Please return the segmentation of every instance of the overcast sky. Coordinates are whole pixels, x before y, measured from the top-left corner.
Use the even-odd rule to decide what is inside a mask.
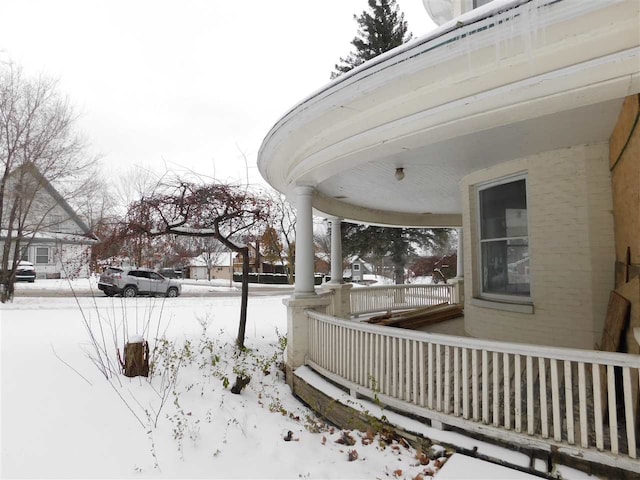
[[[16,61],[30,74],[42,72],[59,79],[60,91],[69,96],[80,116],[78,126],[88,139],[93,152],[102,155],[105,172],[126,171],[130,165],[140,165],[161,172],[185,168],[223,180],[236,181],[245,179],[245,165],[240,152],[245,153],[249,166],[249,179],[253,183],[261,181],[256,165],[256,156],[263,138],[274,123],[293,105],[328,82],[334,64],[352,49],[350,42],[357,32],[357,24],[352,16],[367,8],[367,0],[106,0],[0,0],[0,59]],[[397,0],[415,37],[435,28],[425,11],[421,0]]]

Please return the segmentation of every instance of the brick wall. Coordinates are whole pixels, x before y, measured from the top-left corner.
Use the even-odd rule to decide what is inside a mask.
[[[598,144],[578,146],[553,151],[504,163],[493,168],[476,172],[466,177],[462,183],[463,205],[470,206],[462,213],[465,231],[465,328],[472,336],[509,341],[584,348],[593,348],[600,338],[610,291],[613,287],[615,259],[611,191],[608,154],[608,142]],[[527,173],[531,287],[534,313],[519,313],[472,305],[471,299],[478,296],[476,185],[518,173]]]

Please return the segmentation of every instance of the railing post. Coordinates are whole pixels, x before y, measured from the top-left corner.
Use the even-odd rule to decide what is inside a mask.
[[[287,308],[287,350],[286,373],[287,382],[292,389],[293,374],[290,373],[297,368],[305,364],[309,349],[309,320],[304,311],[311,309],[320,311],[324,311],[330,302],[330,298],[319,296],[313,296],[298,298],[295,295],[282,301]]]
[[[351,314],[351,300],[350,296],[353,285],[344,283],[340,284],[336,284],[329,282],[321,285],[321,291],[327,291],[332,293],[331,298],[334,310],[333,315],[340,318],[350,318]]]
[[[454,279],[449,279],[447,283],[452,286],[451,299],[452,304],[464,305],[464,278],[452,278]]]
[[[457,268],[456,277],[448,281],[447,283],[453,286],[452,298],[451,302],[454,304],[464,305],[464,261],[463,238],[463,229],[458,227],[457,232],[458,237],[457,254]]]

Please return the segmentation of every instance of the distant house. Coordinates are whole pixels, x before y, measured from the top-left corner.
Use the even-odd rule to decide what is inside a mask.
[[[209,261],[203,255],[193,258],[184,268],[184,277],[197,280],[220,279],[230,280],[233,270],[234,258],[236,254],[230,251],[227,251],[218,255]]]
[[[351,278],[351,281],[355,283],[359,283],[364,281],[364,275],[372,274],[374,270],[372,266],[360,258],[355,256],[350,262],[350,268],[344,272],[344,278]]]
[[[329,275],[331,266],[330,261],[330,253],[316,252],[314,256],[314,271],[316,274],[319,273],[325,275]]]
[[[37,278],[50,278],[87,277],[89,273],[90,248],[99,240],[77,213],[35,166],[30,164],[25,167],[24,175],[30,177],[33,201],[29,211],[24,220],[20,234],[21,242],[21,259],[32,262],[36,269]],[[12,182],[8,181],[8,193],[4,198],[8,206],[16,193],[11,191]],[[7,240],[8,232],[6,228],[1,228],[0,233],[0,245],[2,248]],[[3,227],[8,224],[8,215],[7,208],[3,208]],[[16,241],[15,230],[11,236],[12,240]]]
[[[249,255],[250,273],[263,273],[286,274],[286,266],[280,261],[267,261],[262,254],[254,244],[249,244],[248,247]],[[236,273],[242,273],[243,258],[239,255],[235,255],[233,262],[233,271]]]

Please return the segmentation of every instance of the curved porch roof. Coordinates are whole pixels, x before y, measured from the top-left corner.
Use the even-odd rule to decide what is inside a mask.
[[[314,186],[313,207],[322,212],[355,221],[392,225],[433,226],[460,226],[462,209],[459,182],[467,174],[509,160],[559,148],[608,140],[625,96],[640,92],[640,44],[639,3],[635,0],[602,0],[594,3],[577,0],[516,0],[469,12],[425,36],[389,52],[336,79],[295,106],[275,124],[264,139],[258,158],[259,171],[274,188],[289,196],[297,184]],[[405,178],[400,182],[393,177],[397,167],[404,168]]]

